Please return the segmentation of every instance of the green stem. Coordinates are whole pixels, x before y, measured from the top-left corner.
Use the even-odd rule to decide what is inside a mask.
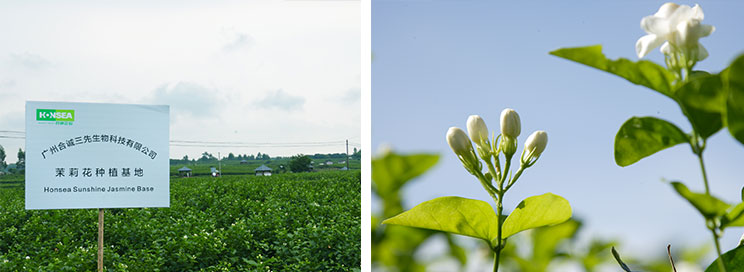
[[[490,182],[488,182],[483,174],[477,171],[475,172],[478,173],[477,177],[481,184],[484,188],[494,200],[494,201],[498,203],[500,198],[501,197],[497,198],[498,191],[493,186]]]
[[[714,240],[718,257],[717,262],[719,267],[719,271],[724,272],[726,272],[725,266],[723,262],[721,249],[720,244],[718,240],[719,237],[715,230],[715,225],[714,228],[713,228],[710,229],[713,235]]]
[[[504,191],[508,191],[509,189],[516,181],[521,175],[525,168],[520,165],[520,167],[510,181],[504,190]]]
[[[495,259],[493,269],[494,272],[497,272],[498,271],[499,255],[498,253],[494,253],[495,255]]]
[[[703,150],[705,145],[704,141],[701,146],[696,136],[694,139],[696,147],[696,152],[695,152],[699,160],[700,165],[704,182],[706,195],[710,196],[709,181],[708,183],[707,173],[704,165],[703,156]],[[712,226],[708,226],[713,236],[715,247],[716,245],[716,251],[718,256],[718,260],[717,262],[719,267],[719,271],[724,272],[726,271],[723,262],[722,258],[722,254],[719,241],[718,242],[719,236],[716,231],[717,226],[714,220]]]
[[[500,192],[497,204],[497,216],[498,220],[497,237],[497,247],[495,251],[495,255],[494,272],[497,272],[500,258],[500,254],[503,246],[502,239],[502,227],[503,223],[502,219],[503,207],[502,203],[503,197],[503,188],[499,188]]]
[[[702,152],[702,149],[699,149],[699,150],[697,153],[701,169],[705,187],[706,194],[709,195],[710,195],[709,183],[708,182],[707,173],[704,164]]]
[[[498,184],[499,189],[503,189],[503,184],[506,179],[508,176],[509,171],[511,163],[511,157],[507,157],[506,160],[505,166],[503,172],[501,172],[501,178],[498,183],[497,186]]]
[[[496,172],[498,171],[495,169],[493,164],[489,158],[486,162],[488,169],[489,172],[494,180],[500,180],[500,172]]]

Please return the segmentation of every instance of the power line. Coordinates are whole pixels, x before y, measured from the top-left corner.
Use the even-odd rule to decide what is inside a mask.
[[[170,146],[187,147],[221,147],[244,148],[269,148],[292,147],[320,147],[343,146],[346,140],[328,141],[296,142],[278,142],[274,143],[268,142],[253,142],[219,141],[208,141],[186,140],[171,140],[169,142]],[[20,131],[0,130],[0,138],[11,139],[25,139],[25,136],[20,136],[26,132]],[[350,142],[349,144],[355,147],[359,147],[361,144]]]

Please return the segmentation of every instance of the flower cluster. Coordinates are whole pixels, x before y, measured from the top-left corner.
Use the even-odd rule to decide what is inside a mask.
[[[647,34],[639,39],[636,43],[636,52],[639,58],[646,56],[653,48],[661,46],[660,51],[664,54],[668,67],[673,70],[691,70],[695,63],[708,57],[708,51],[700,44],[699,39],[710,35],[715,30],[714,26],[701,24],[704,17],[704,15],[701,7],[697,4],[693,7],[671,3],[664,3],[654,15],[644,17],[641,21],[641,27]]]
[[[506,177],[500,169],[499,154],[503,153],[506,160],[504,172],[508,171],[511,159],[517,149],[517,138],[521,132],[521,121],[517,112],[508,108],[501,112],[500,121],[501,135],[489,139],[488,129],[484,120],[478,115],[470,115],[466,124],[468,135],[462,129],[455,127],[449,128],[446,137],[448,144],[469,172],[479,178],[483,177],[490,183],[491,179],[495,179],[500,188]],[[522,171],[535,163],[545,149],[547,142],[547,133],[543,131],[535,131],[528,137],[520,158],[520,169],[507,186],[511,185]],[[487,164],[489,172],[482,175],[482,160]],[[474,142],[476,149],[472,148]],[[495,163],[492,162],[492,157]]]

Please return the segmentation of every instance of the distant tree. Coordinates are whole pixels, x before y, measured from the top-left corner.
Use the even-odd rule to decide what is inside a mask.
[[[353,148],[353,153],[351,154],[353,154],[357,153],[357,148],[355,148],[357,147]]]
[[[7,165],[5,161],[5,158],[6,156],[4,148],[0,145],[0,169],[4,169],[8,166]]]
[[[205,161],[216,160],[216,158],[211,154],[205,151],[204,153],[203,151],[201,158],[200,156],[199,161]]]
[[[270,156],[267,154],[263,154],[261,157],[261,159],[268,160],[270,159]]]
[[[261,159],[262,157],[262,156],[261,152],[258,152],[255,158],[257,160]]]
[[[184,155],[184,158],[183,156],[182,161],[186,163],[190,161],[189,160],[188,155]]]
[[[229,160],[235,160],[235,155],[233,153],[229,153],[228,157],[226,158]]]
[[[19,150],[17,154],[17,158],[18,160],[16,163],[16,168],[22,172],[24,172],[25,166],[25,153],[20,147]]]
[[[299,155],[292,156],[290,160],[289,165],[291,171],[296,173],[299,172],[306,172],[310,170],[310,163],[311,161],[310,157],[306,156],[307,155],[297,154]]]

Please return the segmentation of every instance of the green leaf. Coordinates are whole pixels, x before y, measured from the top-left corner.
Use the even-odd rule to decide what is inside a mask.
[[[696,193],[689,190],[683,183],[679,182],[672,182],[672,187],[673,186],[677,193],[687,200],[706,218],[714,218],[725,214],[730,205],[715,197],[701,193]]]
[[[621,259],[618,252],[616,251],[614,247],[612,247],[611,251],[613,255],[613,256],[624,271],[628,272],[632,272],[630,269]]]
[[[740,246],[727,252],[721,256],[721,260],[722,259],[727,272],[744,272],[744,246]],[[719,269],[718,258],[706,268],[705,272],[716,272],[720,271]]]
[[[678,144],[688,142],[688,136],[673,124],[667,121],[652,117],[632,117],[625,122],[621,127],[616,136],[614,146],[614,153],[616,164],[620,166],[627,166],[655,153]]]
[[[610,60],[603,54],[601,44],[592,46],[571,48],[563,48],[550,52],[550,54],[566,59],[574,61],[624,78],[634,84],[645,86],[671,98],[673,88],[671,83],[675,77],[665,68],[655,63],[645,60],[634,62],[624,58],[620,58],[616,60]]]
[[[744,55],[741,55],[730,65],[727,77],[728,96],[726,102],[726,111],[725,122],[728,129],[732,136],[741,143],[744,144]]]
[[[676,91],[676,95],[680,104],[694,128],[703,138],[707,138],[719,131],[723,126],[722,114],[725,112],[726,98],[726,94],[721,77],[720,75],[712,75],[704,73],[698,73],[697,76],[690,76],[691,79],[683,85]]]
[[[742,202],[733,207],[727,211],[725,215],[721,220],[721,228],[736,226],[744,226],[744,202]]]
[[[392,152],[388,152],[383,155],[372,160],[372,173],[373,189],[382,196],[397,192],[406,182],[424,173],[436,164],[439,159],[439,155],[433,154],[418,154],[402,155]]]
[[[502,239],[506,239],[510,236],[522,231],[529,229],[562,223],[571,217],[572,211],[569,202],[560,196],[549,193],[546,194],[529,197],[519,203],[515,210],[507,217],[502,226]]]
[[[491,206],[486,202],[480,200],[468,199],[459,197],[449,196],[434,199],[424,202],[411,209],[396,216],[383,221],[383,224],[387,224],[421,228],[441,231],[483,239],[490,243],[491,240],[497,237],[498,226],[498,222],[496,214]]]
[[[563,241],[575,236],[581,224],[575,220],[567,220],[566,222],[551,226],[537,228],[532,232],[533,252],[533,263],[538,264],[542,267],[547,267],[557,254],[558,252],[558,245]]]

